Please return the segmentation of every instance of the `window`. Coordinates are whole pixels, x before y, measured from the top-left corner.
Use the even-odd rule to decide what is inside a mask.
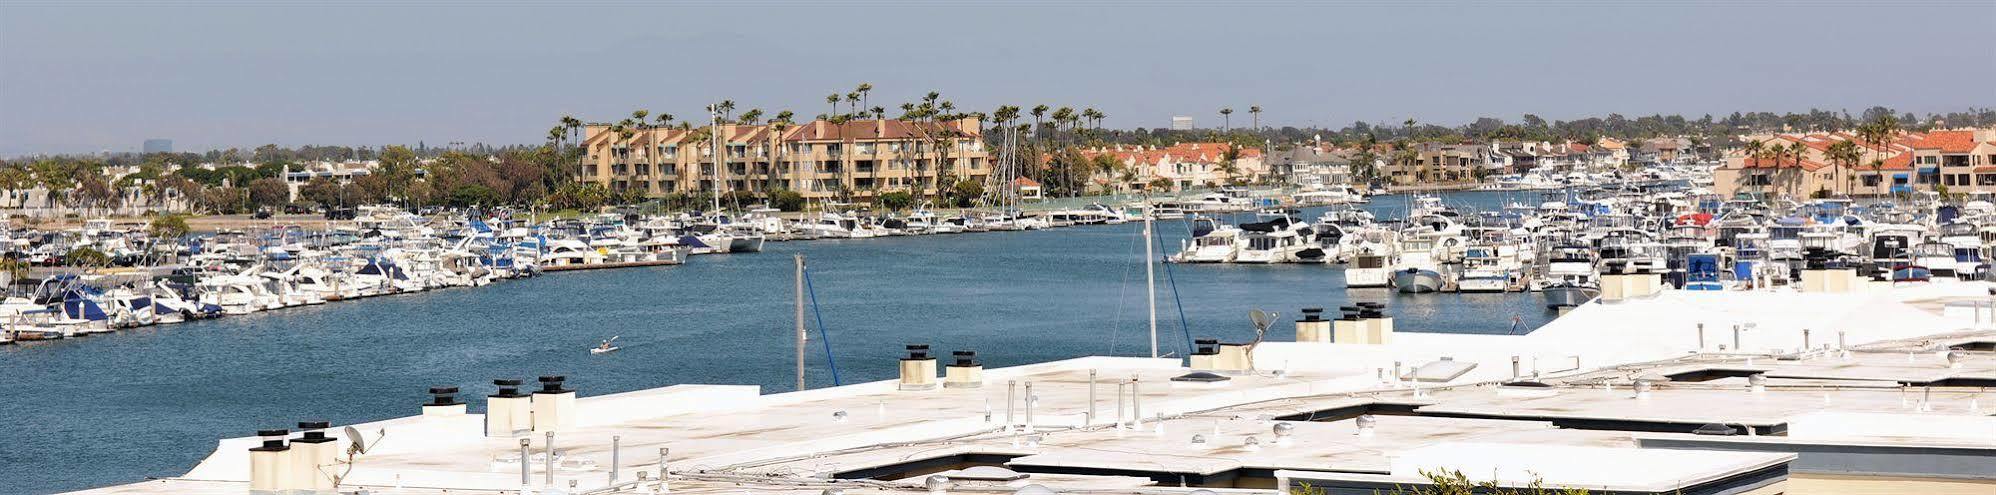
[[[1881,177],[1877,175],[1866,175],[1861,177],[1861,182],[1864,186],[1871,187],[1875,187],[1879,185],[1881,181]]]
[[[1981,186],[1996,186],[1996,173],[1976,174],[1976,185]]]

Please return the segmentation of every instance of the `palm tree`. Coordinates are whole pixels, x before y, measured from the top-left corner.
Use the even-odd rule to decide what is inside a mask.
[[[846,93],[845,99],[849,109],[848,114],[857,114],[861,113],[861,108],[858,106],[862,96],[857,91]]]
[[[1404,121],[1404,127],[1408,138],[1411,139],[1415,138],[1415,127],[1417,123],[1416,119],[1410,117]]]
[[[1826,150],[1826,157],[1836,168],[1836,177],[1835,182],[1841,183],[1844,195],[1849,196],[1855,176],[1849,173],[1849,168],[1854,167],[1861,157],[1855,143],[1847,140],[1839,140],[1829,145]]]
[[[1402,141],[1394,147],[1393,161],[1401,165],[1402,169],[1415,165],[1419,160],[1419,154],[1406,141]],[[1415,182],[1426,182],[1428,174],[1426,167],[1422,166],[1416,173],[1416,178]]]
[[[1223,132],[1230,132],[1230,116],[1234,110],[1230,108],[1222,108],[1219,113],[1223,116]]]
[[[1759,160],[1763,156],[1763,152],[1766,148],[1766,144],[1762,141],[1758,140],[1750,140],[1742,144],[1742,157],[1743,155],[1742,169],[1749,168],[1745,165],[1750,161],[1755,166],[1759,166]],[[1757,189],[1759,186],[1758,181],[1753,181]],[[1745,176],[1751,176],[1750,173]]]
[[[1253,129],[1258,131],[1262,128],[1259,125],[1259,116],[1262,112],[1262,106],[1254,105],[1250,107],[1249,113],[1251,114],[1253,122]]]
[[[861,83],[856,87],[855,91],[860,97],[860,104],[862,108],[869,108],[868,97],[873,87],[870,83]]]
[[[831,111],[825,115],[823,120],[830,120],[837,115],[837,105],[840,101],[840,96],[836,93],[827,95],[826,100]]]
[[[1047,105],[1042,104],[1034,107],[1030,112],[1035,121],[1033,125],[1032,136],[1034,140],[1034,150],[1036,154],[1043,151],[1043,146],[1041,142],[1043,138],[1042,123],[1044,117],[1050,109]]]

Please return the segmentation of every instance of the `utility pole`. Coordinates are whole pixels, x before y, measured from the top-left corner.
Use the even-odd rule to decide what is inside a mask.
[[[806,337],[804,308],[805,296],[805,265],[804,256],[800,253],[794,255],[795,263],[795,329],[796,389],[800,391],[805,390],[805,357]]]

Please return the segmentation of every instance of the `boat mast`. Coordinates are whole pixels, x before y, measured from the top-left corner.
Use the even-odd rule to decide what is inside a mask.
[[[720,144],[720,119],[717,106],[710,105],[710,145],[713,154],[714,168],[714,174],[712,204],[710,215],[716,214],[720,211],[719,204],[719,195],[722,194],[723,174],[726,163]]]
[[[1147,300],[1149,320],[1150,354],[1152,358],[1159,357],[1157,325],[1156,298],[1153,255],[1154,251],[1152,234],[1153,222],[1152,207],[1149,202],[1145,200],[1144,215],[1145,260],[1147,287]]]
[[[800,253],[794,255],[795,265],[795,331],[796,389],[800,391],[806,389],[805,376],[805,355],[806,339],[804,306],[805,298],[805,265],[804,256]]]

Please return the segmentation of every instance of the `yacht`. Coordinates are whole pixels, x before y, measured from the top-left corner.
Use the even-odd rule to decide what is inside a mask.
[[[1554,308],[1578,306],[1598,296],[1600,292],[1595,253],[1591,247],[1580,245],[1564,245],[1553,247],[1548,253],[1543,275],[1538,281],[1548,307]]]
[[[1241,229],[1227,225],[1217,225],[1214,229],[1187,240],[1178,254],[1172,256],[1169,261],[1180,263],[1226,263],[1235,261],[1241,246],[1243,233]]]

